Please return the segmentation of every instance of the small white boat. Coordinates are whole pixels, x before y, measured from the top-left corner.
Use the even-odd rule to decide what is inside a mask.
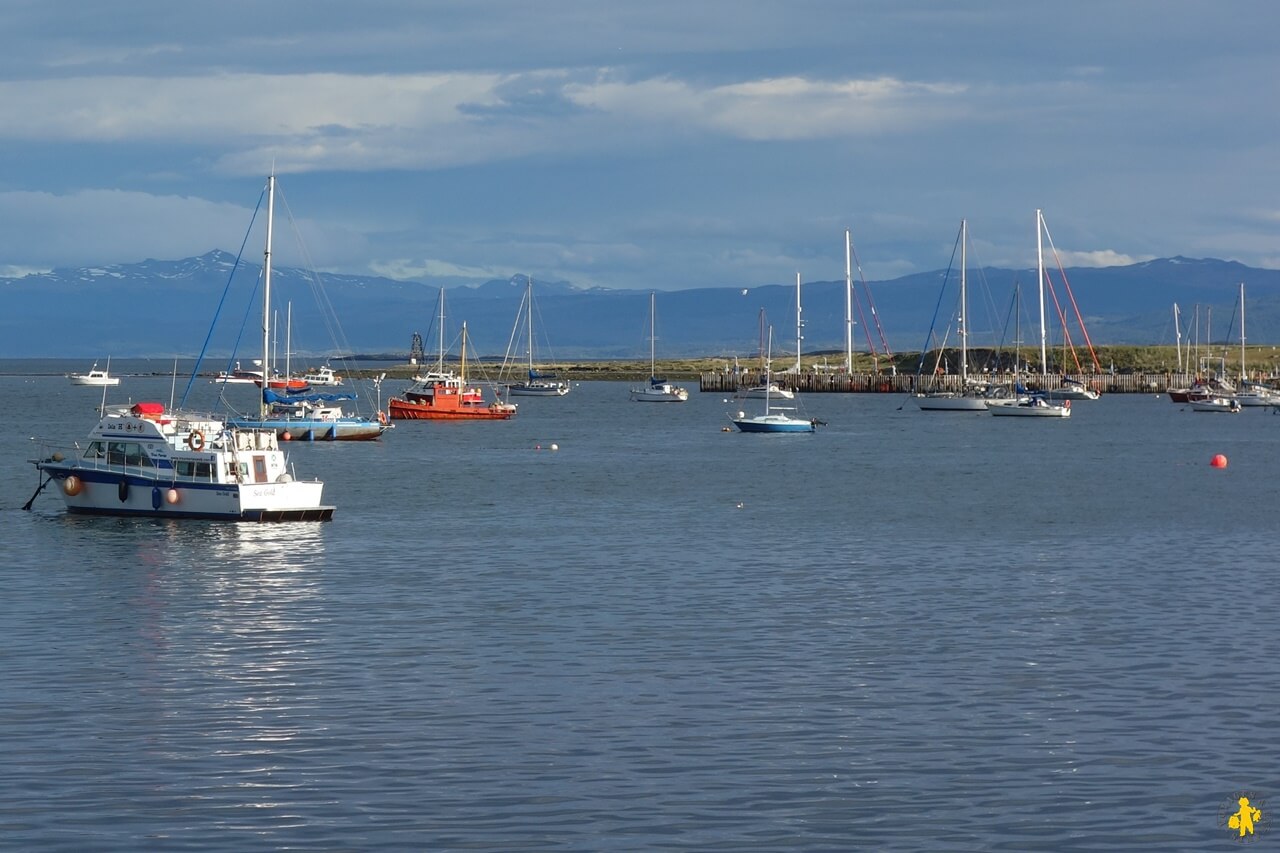
[[[114,377],[109,374],[110,359],[108,360],[106,369],[99,370],[96,361],[87,373],[77,374],[69,374],[68,378],[72,385],[104,387],[111,386],[118,386],[120,382],[119,377]]]
[[[784,399],[789,400],[794,399],[796,393],[788,389],[783,388],[775,382],[768,382],[749,387],[740,391],[738,396],[747,399]]]
[[[218,375],[213,381],[220,384],[248,384],[261,385],[263,377],[261,370],[250,370],[242,369],[239,362],[236,362],[235,367],[232,371],[220,371]]]
[[[1054,417],[1065,418],[1071,416],[1071,400],[1064,400],[1057,404],[1048,402],[1042,395],[1033,395],[1024,400],[1011,405],[1002,405],[992,406],[989,410],[993,416],[1024,417]]]
[[[1241,403],[1236,398],[1218,397],[1211,397],[1204,399],[1189,400],[1186,405],[1194,412],[1206,412],[1239,413],[1242,408]]]
[[[1043,395],[1050,400],[1096,400],[1100,398],[1100,393],[1079,381],[1068,377],[1062,377],[1060,388],[1044,390]]]
[[[343,385],[343,378],[335,373],[331,367],[327,364],[317,369],[307,373],[302,377],[302,381],[311,386],[325,386],[334,387]]]

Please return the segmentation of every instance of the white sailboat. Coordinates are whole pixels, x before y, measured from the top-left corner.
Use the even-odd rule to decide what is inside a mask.
[[[1067,399],[1057,402],[1050,402],[1041,394],[1034,394],[1013,405],[992,406],[989,410],[992,415],[1004,417],[1051,417],[1064,418],[1071,416],[1071,400]],[[1044,387],[1047,374],[1047,353],[1044,290],[1045,274],[1043,256],[1043,231],[1044,227],[1041,209],[1036,211],[1038,270],[1039,316],[1041,380],[1041,387]]]
[[[646,385],[630,389],[630,400],[644,402],[685,402],[689,395],[688,390],[683,387],[670,383],[667,379],[656,375],[656,357],[655,353],[656,337],[655,321],[656,315],[656,292],[650,292],[650,359],[651,367],[650,376]]]
[[[749,416],[741,410],[731,420],[738,429],[743,432],[770,433],[782,433],[815,432],[816,420],[798,418],[788,414],[793,408],[783,408],[771,405],[771,394],[765,393],[763,414]],[[772,329],[770,327],[768,353],[765,364],[766,368],[765,389],[770,388]]]
[[[960,271],[960,308],[957,326],[960,339],[960,369],[961,391],[936,390],[920,394],[917,398],[917,404],[922,411],[951,411],[984,412],[988,409],[987,401],[977,388],[970,386],[967,361],[968,349],[967,263],[967,221],[962,219],[960,227],[961,258]]]
[[[1258,407],[1280,405],[1280,395],[1275,390],[1264,385],[1249,381],[1246,366],[1245,307],[1245,286],[1242,281],[1239,286],[1240,322],[1240,372],[1241,380],[1239,389],[1234,398],[1240,406]]]
[[[519,335],[521,314],[524,315],[526,330],[524,335],[527,360],[527,369],[526,378],[522,381],[508,384],[508,393],[512,396],[563,396],[569,393],[570,384],[552,374],[542,373],[535,368],[534,360],[533,301],[532,279],[530,275],[527,279],[526,293],[517,314],[516,323],[513,329],[511,343],[515,343]],[[511,348],[510,343],[507,350],[509,355]]]

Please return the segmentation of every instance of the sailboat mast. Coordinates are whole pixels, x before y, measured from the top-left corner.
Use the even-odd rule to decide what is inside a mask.
[[[527,314],[527,342],[528,364],[528,372],[530,380],[532,380],[533,372],[533,349],[532,326],[532,279],[530,275],[527,278],[526,308]]]
[[[796,278],[796,329],[797,351],[796,372],[798,376],[801,371],[802,340],[803,342],[801,311],[801,275],[797,271]]]
[[[268,203],[263,273],[262,349],[263,357],[262,374],[262,394],[260,398],[260,408],[264,417],[267,409],[265,397],[271,376],[270,347],[271,261],[275,177],[273,172],[268,178]]]
[[[853,326],[852,297],[853,291],[851,269],[851,238],[850,229],[845,229],[846,243],[846,313],[845,317],[846,369],[846,374],[851,376],[853,363],[853,337],[852,330]]]
[[[438,336],[439,340],[438,349],[438,372],[444,374],[444,359],[445,353],[444,330],[444,289],[442,285],[440,289],[439,297]]]
[[[961,343],[961,391],[967,390],[967,338],[968,334],[967,323],[967,220],[962,219],[961,226],[961,235],[960,312],[959,328]]]
[[[650,327],[651,371],[650,378],[653,379],[656,375],[656,361],[655,357],[656,337],[656,329],[655,325],[656,313],[656,291],[651,291],[650,306]]]
[[[1240,282],[1240,361],[1241,379],[1242,391],[1244,384],[1247,380],[1245,362],[1245,310],[1244,283]]]
[[[1183,357],[1181,345],[1181,341],[1182,337],[1181,333],[1179,315],[1179,306],[1175,301],[1173,304],[1173,314],[1175,326],[1175,348],[1178,372],[1179,374],[1183,373]]]
[[[1041,373],[1042,377],[1047,376],[1046,324],[1045,319],[1044,288],[1044,279],[1045,275],[1043,253],[1043,224],[1042,211],[1037,208],[1036,213],[1038,272],[1039,318]]]

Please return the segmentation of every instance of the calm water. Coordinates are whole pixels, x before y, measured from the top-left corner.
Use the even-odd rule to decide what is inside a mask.
[[[583,383],[564,399],[523,399],[519,417],[507,423],[401,424],[377,444],[295,446],[291,455],[301,477],[319,476],[338,511],[332,524],[258,526],[71,518],[51,491],[20,510],[37,485],[29,436],[76,439],[89,431],[101,391],[72,387],[59,376],[4,375],[0,526],[5,550],[0,618],[0,847],[29,850],[1115,850],[1208,850],[1232,843],[1218,815],[1243,790],[1280,805],[1275,495],[1280,487],[1280,416],[1193,414],[1148,395],[1081,403],[1065,423],[921,412],[898,396],[810,396],[806,410],[831,424],[811,437],[722,433],[733,404],[697,391],[686,405],[631,404],[625,383]],[[130,377],[108,399],[169,399],[168,379]],[[1208,466],[1215,452],[1229,456],[1226,471]]]

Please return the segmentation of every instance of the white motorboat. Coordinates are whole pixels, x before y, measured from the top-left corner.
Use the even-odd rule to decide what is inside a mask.
[[[68,377],[72,385],[83,386],[108,387],[118,386],[120,382],[120,377],[114,377],[109,374],[110,360],[108,360],[106,369],[98,369],[96,361],[87,373],[72,373]]]
[[[286,454],[280,449],[273,429],[234,429],[216,415],[166,411],[161,403],[144,402],[107,411],[90,433],[83,449],[43,444],[41,458],[31,461],[46,477],[36,495],[51,481],[57,483],[69,513],[85,514],[212,519],[235,521],[322,521],[331,519],[335,507],[322,504],[323,482],[294,480]]]

